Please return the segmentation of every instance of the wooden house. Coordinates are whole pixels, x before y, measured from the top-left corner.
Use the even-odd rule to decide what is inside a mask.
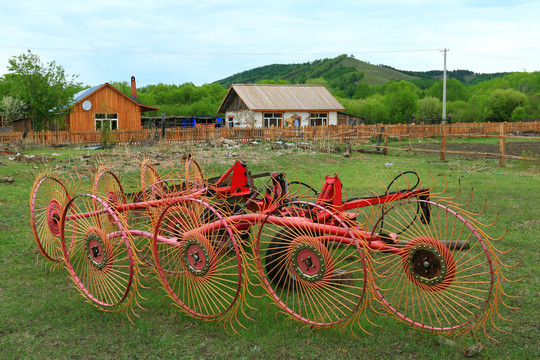
[[[305,126],[325,126],[338,124],[337,112],[345,109],[329,92],[323,85],[282,85],[254,84],[233,84],[229,90],[217,112],[225,114],[225,126],[232,127],[249,127],[292,126],[296,127]]]
[[[141,129],[141,112],[157,110],[158,108],[140,103],[137,98],[135,78],[131,77],[131,97],[126,95],[108,83],[86,89],[76,94],[70,106],[70,111],[67,116],[67,127],[72,132],[83,132],[99,130],[104,126],[109,126],[111,130],[136,130]]]

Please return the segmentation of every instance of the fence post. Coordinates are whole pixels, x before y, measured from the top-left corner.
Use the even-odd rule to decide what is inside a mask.
[[[165,113],[162,113],[161,124],[161,140],[164,140],[165,138]]]
[[[440,159],[441,161],[445,161],[446,143],[446,134],[447,130],[446,128],[446,124],[441,124],[442,128],[442,133],[441,148]]]
[[[378,151],[381,149],[379,148],[382,138],[385,128],[385,126],[381,126],[379,136],[378,134],[376,145],[376,150]]]
[[[503,166],[505,165],[505,123],[502,123],[500,126],[500,155],[501,153],[500,160],[500,165]]]

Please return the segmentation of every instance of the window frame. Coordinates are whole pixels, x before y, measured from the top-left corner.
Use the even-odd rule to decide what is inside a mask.
[[[281,127],[283,123],[284,112],[263,112],[263,127],[273,127],[271,126],[277,127]]]
[[[103,127],[103,123],[107,122],[108,120],[110,130],[114,131],[118,130],[118,113],[94,113],[94,129],[97,130],[101,130]]]
[[[327,126],[328,124],[328,120],[329,116],[328,112],[314,112],[309,114],[309,120],[310,126]]]

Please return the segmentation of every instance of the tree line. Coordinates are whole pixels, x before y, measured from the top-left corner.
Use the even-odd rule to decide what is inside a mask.
[[[339,73],[338,77],[325,74],[329,80],[322,78],[307,80],[308,84],[324,84],[346,109],[346,112],[366,118],[366,123],[406,123],[428,119],[441,119],[443,91],[443,80],[432,81],[431,86],[424,88],[411,81],[392,81],[386,84],[371,86],[364,83],[357,83],[360,79],[348,74],[358,74],[345,67],[341,67],[329,74]],[[525,119],[540,119],[540,72],[518,72],[470,85],[453,78],[447,79],[446,112],[451,121],[467,122],[506,121],[521,121]],[[140,102],[159,107],[158,111],[146,114],[149,116],[159,116],[162,112],[168,115],[199,116],[216,116],[218,109],[228,90],[217,83],[195,86],[191,82],[180,85],[168,85],[162,84],[150,85],[137,89]],[[111,84],[129,96],[131,86],[126,82],[113,82]],[[253,81],[259,84],[291,84],[286,80],[264,80]],[[337,84],[337,78],[344,80]]]
[[[521,121],[527,119],[540,119],[540,72],[516,72],[472,85],[466,85],[457,79],[451,78],[447,80],[446,89],[446,112],[451,121],[469,122],[504,121]],[[349,112],[368,118],[370,123],[396,123],[409,122],[421,119],[441,118],[442,112],[443,90],[443,81],[435,81],[430,87],[424,88],[417,86],[414,82],[401,80],[392,82],[379,86],[367,87],[359,85],[363,92],[350,98],[337,98]]]
[[[394,80],[378,85],[371,85],[364,82],[364,73],[353,66],[344,65],[342,56],[334,59],[324,59],[292,67],[297,77],[291,78],[291,66],[272,65],[262,68],[255,76],[252,72],[240,73],[239,77],[246,77],[245,82],[273,84],[321,84],[327,87],[346,109],[346,112],[364,117],[367,123],[407,123],[429,119],[440,119],[442,112],[443,82],[425,75],[409,80]],[[28,51],[9,59],[8,71],[0,80],[0,113],[7,122],[23,115],[31,116],[34,130],[50,129],[54,120],[63,118],[62,112],[69,107],[75,93],[87,87],[76,81],[77,75],[67,75],[63,67],[53,62],[43,64],[38,55]],[[447,79],[446,112],[452,122],[517,121],[540,118],[540,71],[530,73],[524,72],[509,73],[483,81],[463,82],[456,78]],[[139,101],[144,104],[159,107],[158,111],[144,114],[148,116],[160,116],[162,112],[169,116],[216,116],[218,109],[229,88],[217,82],[200,86],[189,83],[148,85],[137,89]],[[129,96],[132,89],[127,82],[111,82],[110,84]],[[461,78],[471,76],[470,72],[456,71]]]
[[[160,116],[163,112],[168,116],[216,116],[219,107],[228,90],[216,83],[197,86],[192,83],[186,83],[179,85],[167,85],[160,83],[156,85],[148,85],[137,89],[138,101],[144,104],[158,107],[159,110],[145,113],[145,116]],[[126,82],[111,82],[110,84],[127,95],[131,94],[131,85]]]

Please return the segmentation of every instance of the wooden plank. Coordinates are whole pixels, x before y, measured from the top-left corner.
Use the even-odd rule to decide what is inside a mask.
[[[499,151],[502,156],[500,158],[500,165],[503,166],[505,165],[505,156],[504,158],[505,152],[505,125],[504,123],[500,125],[500,147]]]
[[[445,161],[446,149],[446,136],[447,128],[446,124],[441,124],[442,130],[442,139],[441,144],[440,159],[441,161]]]

